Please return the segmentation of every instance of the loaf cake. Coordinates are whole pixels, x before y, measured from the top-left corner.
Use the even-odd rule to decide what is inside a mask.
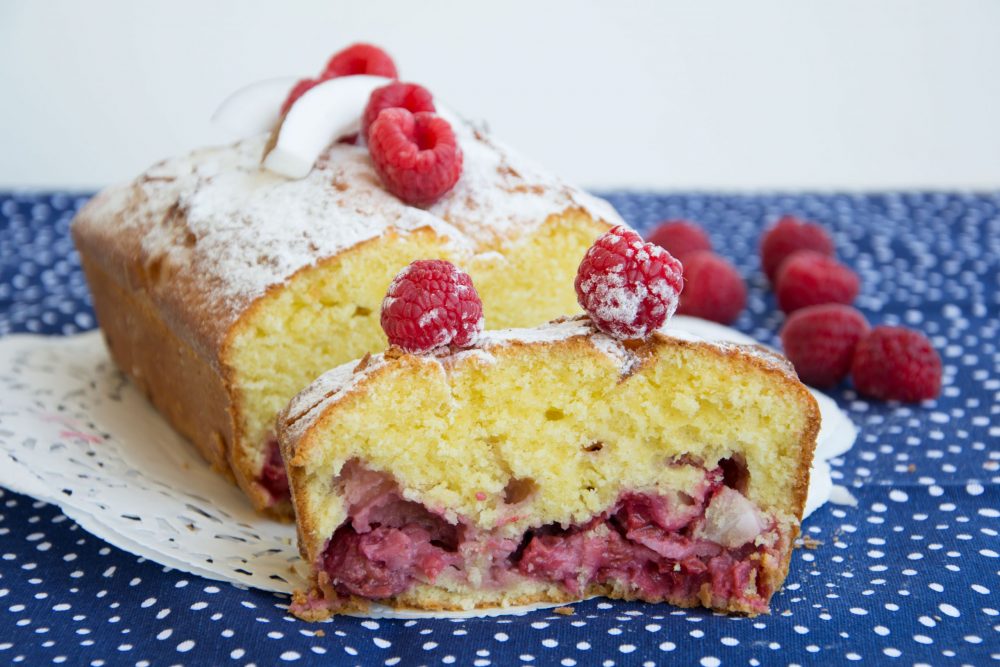
[[[379,324],[379,305],[392,276],[414,258],[435,257],[451,260],[475,277],[489,324],[495,327],[535,325],[577,310],[571,282],[579,258],[593,238],[620,220],[610,206],[545,173],[468,122],[453,127],[465,164],[456,185],[432,206],[410,207],[385,189],[363,144],[332,142],[306,177],[294,181],[260,168],[268,139],[267,134],[158,163],[129,184],[102,191],[83,208],[71,227],[93,298],[96,315],[114,360],[180,433],[191,439],[214,467],[235,480],[258,509],[288,518],[291,511],[282,461],[272,431],[276,413],[323,370],[387,345]]]
[[[710,343],[661,328],[643,339],[620,340],[599,332],[591,319],[583,315],[534,328],[484,332],[469,348],[444,347],[426,354],[408,354],[397,348],[331,369],[298,395],[278,417],[277,434],[288,467],[302,556],[312,567],[311,588],[297,593],[291,610],[307,620],[365,608],[374,601],[402,608],[445,610],[570,601],[595,594],[752,614],[767,613],[771,596],[783,583],[802,514],[819,420],[818,406],[785,359],[761,347]]]

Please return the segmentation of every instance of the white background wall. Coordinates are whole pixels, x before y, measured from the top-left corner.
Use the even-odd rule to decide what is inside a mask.
[[[494,2],[330,1],[271,2],[179,0],[157,2],[0,0],[0,186],[96,186],[128,178],[159,158],[220,139],[207,121],[218,102],[242,84],[276,75],[317,73],[330,53],[360,38],[382,44],[395,57],[403,79],[420,82],[467,116],[488,119],[498,136],[573,180],[591,187],[672,188],[1000,188],[1000,3],[996,0],[921,0],[629,2],[503,1]]]

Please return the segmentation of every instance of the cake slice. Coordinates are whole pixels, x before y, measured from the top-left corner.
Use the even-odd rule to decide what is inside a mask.
[[[372,602],[413,609],[466,609],[540,602],[563,602],[598,595],[754,614],[765,613],[785,577],[804,505],[819,416],[815,401],[783,358],[761,347],[709,343],[659,329],[643,340],[622,341],[599,332],[589,317],[581,316],[530,329],[485,332],[470,349],[442,348],[428,354],[407,354],[396,348],[341,366],[321,376],[294,399],[278,418],[277,433],[288,467],[302,556],[312,567],[311,589],[296,594],[292,611],[307,620],[364,608]]]
[[[386,347],[386,339],[379,325],[379,305],[392,276],[415,258],[438,257],[452,261],[475,277],[491,327],[531,326],[577,310],[571,282],[579,257],[596,236],[621,220],[611,207],[535,166],[472,124],[457,119],[452,128],[465,162],[455,186],[431,205],[411,206],[386,189],[363,142],[331,142],[305,177],[293,180],[263,168],[261,160],[268,146],[268,133],[232,145],[201,150],[157,164],[131,182],[102,191],[82,209],[72,224],[72,232],[111,357],[180,433],[192,440],[212,465],[237,482],[258,509],[283,517],[292,516],[283,464],[273,433],[274,417],[298,391],[325,369]],[[360,121],[364,102],[348,110]]]

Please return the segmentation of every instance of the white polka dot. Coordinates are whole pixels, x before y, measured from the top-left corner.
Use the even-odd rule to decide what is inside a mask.
[[[946,603],[941,603],[939,606],[940,611],[944,614],[951,617],[956,618],[960,616],[960,613],[958,609],[951,605]]]

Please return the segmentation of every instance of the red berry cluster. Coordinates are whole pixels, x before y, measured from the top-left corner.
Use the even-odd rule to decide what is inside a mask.
[[[392,58],[382,49],[370,44],[356,43],[334,54],[329,60],[322,73],[317,78],[306,78],[299,80],[290,91],[280,109],[283,116],[303,94],[322,81],[343,76],[362,75],[371,75],[382,76],[394,79],[398,77],[397,70]]]
[[[764,234],[760,246],[762,267],[775,287],[778,304],[789,316],[780,333],[785,352],[803,381],[817,387],[832,387],[850,374],[859,393],[878,399],[916,401],[936,397],[940,392],[942,369],[940,358],[924,334],[904,328],[881,326],[871,329],[862,313],[850,306],[860,289],[860,280],[856,273],[835,259],[832,239],[820,225],[786,216]]]
[[[445,260],[417,260],[406,267],[395,277],[388,289],[381,308],[381,325],[390,343],[409,353],[425,353],[446,345],[469,347],[483,330],[484,323],[482,303],[469,275]]]
[[[779,307],[787,314],[808,306],[829,303],[851,304],[860,290],[860,280],[856,273],[835,259],[833,241],[825,229],[814,223],[800,220],[792,216],[784,216],[763,235],[760,246],[761,263],[766,275],[775,289]]]
[[[679,296],[683,288],[681,263],[660,246],[644,242],[636,232],[623,226],[617,226],[599,237],[587,252],[579,265],[575,286],[579,304],[587,312],[598,329],[616,338],[627,339],[645,338],[662,325],[677,309]]]
[[[362,114],[360,135],[367,143],[374,167],[387,190],[405,202],[415,206],[428,206],[448,192],[460,178],[463,164],[463,156],[451,125],[437,114],[431,93],[421,85],[394,81],[373,91]],[[394,79],[398,77],[396,66],[389,55],[379,47],[359,42],[333,55],[318,79],[301,79],[289,93],[281,109],[283,115],[307,91],[322,81],[337,77],[357,75],[376,75]],[[353,134],[349,143],[354,143]]]
[[[735,267],[720,255],[714,253],[711,241],[705,231],[694,223],[682,220],[661,222],[648,237],[649,242],[659,245],[682,262],[684,286],[677,312],[683,314],[726,324],[733,323],[745,307],[747,295],[745,282]]]
[[[417,206],[426,206],[432,204],[449,191],[457,182],[462,172],[463,155],[451,126],[447,121],[436,114],[431,94],[424,88],[415,84],[395,82],[373,91],[362,118],[363,130],[374,167],[386,188],[406,203]]]

